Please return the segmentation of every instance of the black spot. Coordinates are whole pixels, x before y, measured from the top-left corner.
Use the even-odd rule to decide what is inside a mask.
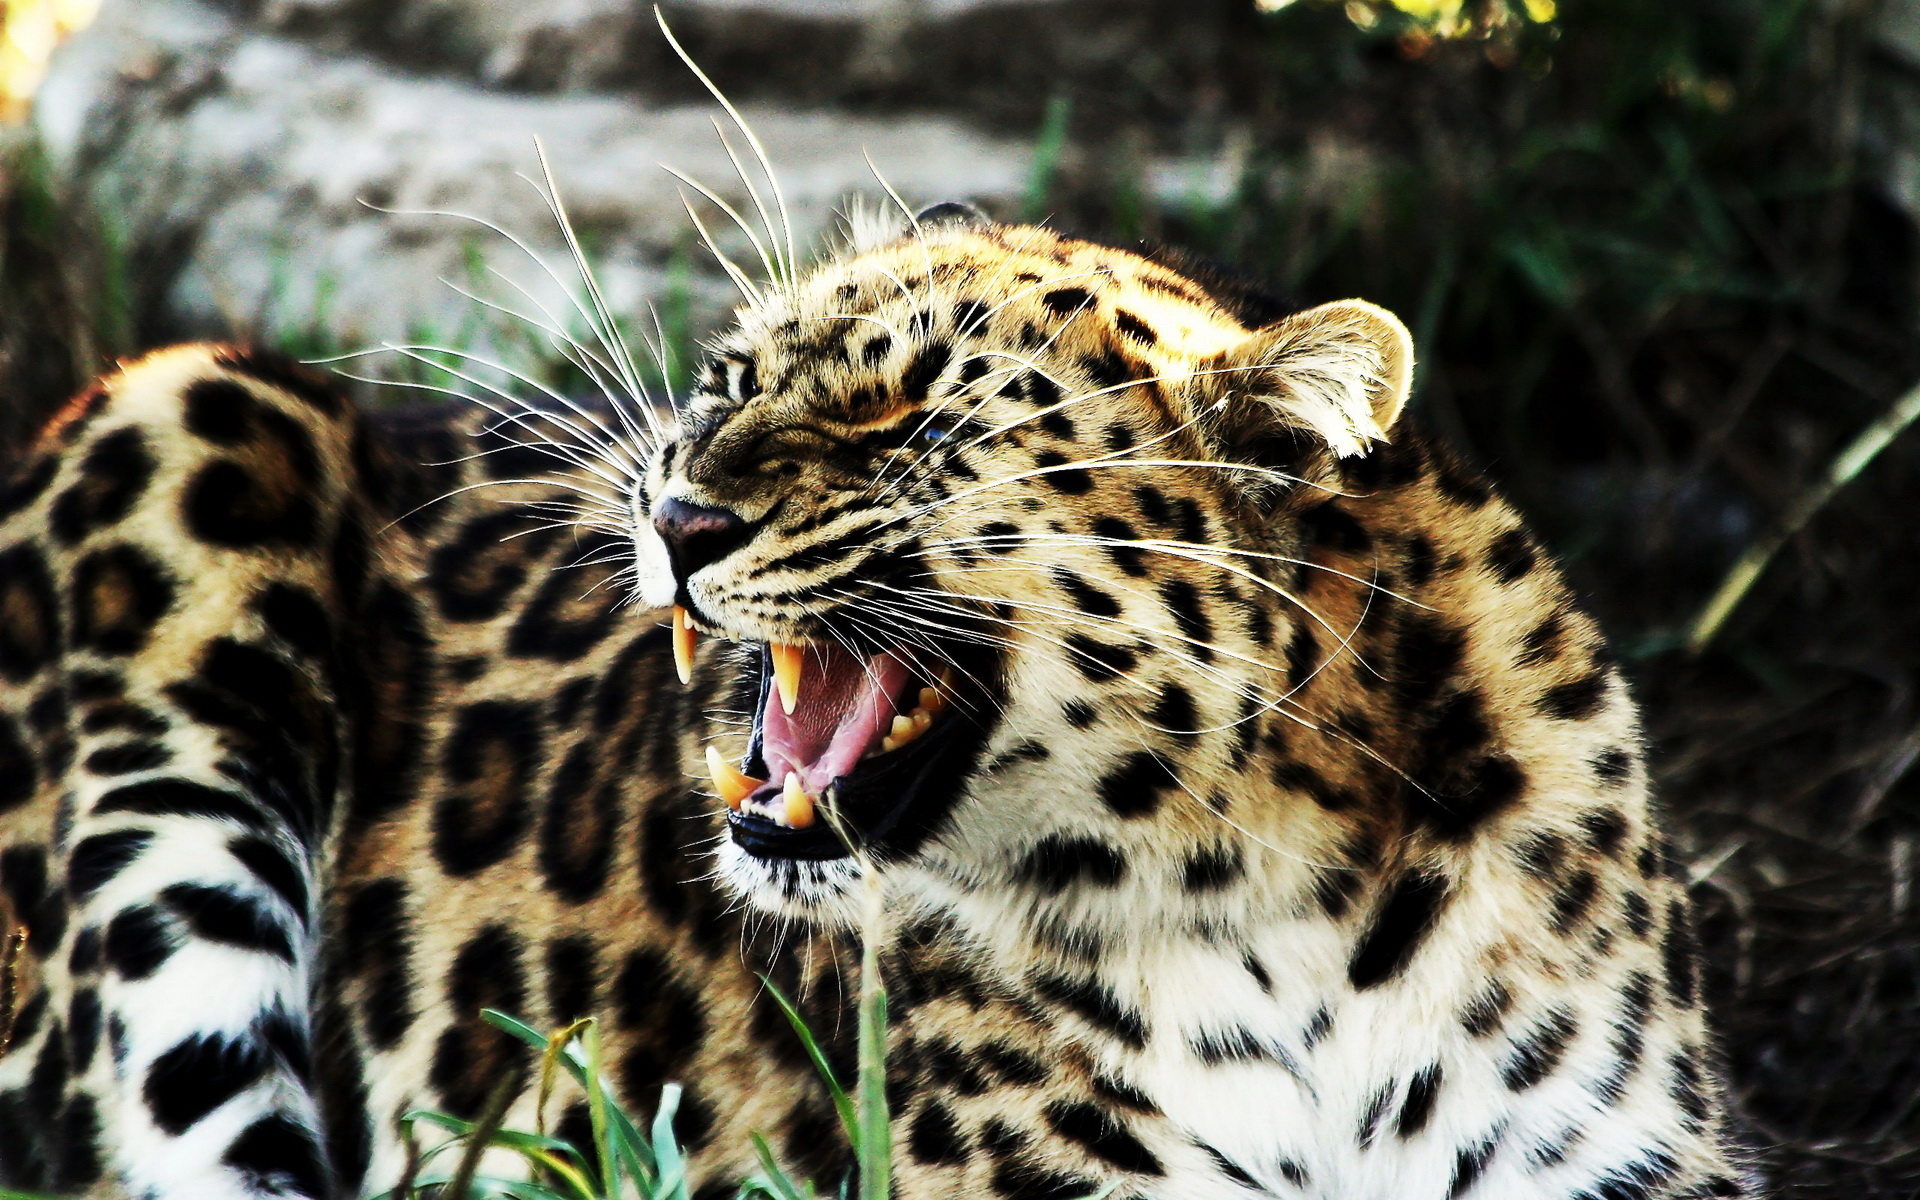
[[[952,348],[944,342],[932,341],[916,349],[903,370],[899,386],[899,399],[905,402],[917,404],[925,401],[931,388],[945,370],[952,356]]]
[[[0,713],[0,815],[25,804],[35,796],[38,784],[38,769],[16,722],[8,714]]]
[[[1498,1146],[1501,1131],[1497,1129],[1482,1141],[1458,1150],[1446,1200],[1455,1200],[1469,1191],[1481,1176]]]
[[[1351,554],[1364,553],[1372,544],[1371,535],[1355,517],[1336,501],[1329,501],[1304,510],[1298,516],[1310,543],[1341,553]]]
[[[545,523],[525,510],[509,509],[489,512],[463,525],[457,536],[439,546],[430,558],[426,582],[443,616],[458,623],[490,620],[504,611],[507,602],[526,580],[529,564],[545,551],[555,535],[538,527]]]
[[[1409,1084],[1406,1097],[1397,1120],[1395,1130],[1398,1138],[1405,1139],[1415,1136],[1425,1128],[1432,1114],[1443,1079],[1443,1071],[1437,1062],[1416,1073]]]
[[[0,522],[8,519],[37,501],[45,492],[57,475],[59,459],[49,454],[31,460],[23,465],[8,463],[7,468],[17,468],[10,471],[0,471]]]
[[[1079,980],[1048,974],[1036,977],[1032,985],[1040,995],[1061,1004],[1093,1025],[1136,1050],[1145,1046],[1147,1038],[1147,1028],[1144,1015],[1126,1005],[1105,985],[1094,979]]]
[[[1140,379],[1144,372],[1124,355],[1111,348],[1098,353],[1082,356],[1079,365],[1099,389],[1114,390],[1129,382]],[[1147,389],[1150,395],[1157,395],[1157,391],[1149,382]]]
[[[100,1157],[101,1127],[94,1098],[83,1092],[69,1099],[62,1114],[60,1136],[61,1154],[53,1173],[52,1186],[64,1193],[79,1193],[98,1181],[104,1172]],[[5,1156],[0,1153],[0,1164],[5,1162]]]
[[[1154,347],[1158,341],[1158,336],[1147,324],[1134,314],[1124,309],[1117,309],[1115,313],[1115,323],[1122,334],[1144,347]]]
[[[985,1064],[1006,1083],[1023,1087],[1036,1086],[1046,1081],[1050,1071],[1039,1059],[1020,1050],[1005,1042],[989,1041],[976,1047],[976,1053]]]
[[[407,911],[408,892],[404,882],[395,878],[373,880],[358,887],[346,900],[339,941],[347,961],[347,969],[361,980],[363,993],[361,1018],[369,1044],[378,1051],[397,1045],[415,1019],[410,951],[412,930]]]
[[[1296,689],[1313,676],[1320,663],[1320,647],[1311,627],[1305,620],[1297,623],[1285,649],[1289,682]]]
[[[1533,570],[1537,561],[1537,555],[1525,531],[1518,527],[1507,530],[1497,537],[1487,549],[1485,559],[1488,568],[1502,584],[1510,584],[1522,578]]]
[[[66,1031],[69,1043],[73,1071],[77,1076],[87,1071],[97,1046],[101,1031],[101,1007],[97,991],[89,986],[75,990],[70,1004]]]
[[[1092,682],[1104,682],[1112,680],[1133,669],[1138,661],[1136,653],[1131,649],[1097,641],[1075,632],[1063,639],[1071,662],[1083,677]]]
[[[1653,1200],[1670,1194],[1667,1189],[1678,1173],[1678,1163],[1664,1151],[1654,1150],[1612,1171],[1572,1196],[1568,1200]],[[1685,1193],[1685,1200],[1696,1200],[1709,1196],[1739,1196],[1742,1189],[1725,1180],[1729,1190],[1715,1190],[1704,1187]]]
[[[1141,547],[1129,544],[1137,540],[1137,533],[1131,524],[1117,517],[1103,516],[1093,520],[1091,530],[1095,536],[1110,541],[1103,548],[1112,561],[1127,575],[1138,577],[1145,576],[1147,569],[1144,562],[1145,553]]]
[[[1197,710],[1190,691],[1179,683],[1167,682],[1162,684],[1153,706],[1145,715],[1149,723],[1185,742],[1197,736],[1199,721]]]
[[[624,1094],[633,1098],[651,1095],[698,1053],[707,1031],[703,1004],[695,992],[677,977],[665,956],[649,948],[631,951],[612,985],[615,1023],[632,1036],[619,1071]]]
[[[1070,461],[1065,455],[1053,450],[1044,450],[1035,454],[1035,463],[1039,471],[1038,478],[1044,483],[1065,495],[1082,495],[1091,490],[1093,483],[1092,475],[1087,469],[1067,466]]]
[[[1530,666],[1552,661],[1560,657],[1565,631],[1563,614],[1557,612],[1550,615],[1526,634],[1522,641],[1522,649],[1516,660],[1517,665]]]
[[[169,925],[153,906],[142,904],[122,910],[107,925],[103,943],[104,958],[110,968],[124,978],[135,980],[149,977],[167,960],[179,944]]]
[[[190,531],[205,541],[225,548],[250,549],[281,546],[303,548],[312,543],[318,531],[318,514],[310,489],[317,472],[317,459],[309,436],[300,426],[275,411],[263,410],[266,428],[250,446],[246,465],[230,459],[217,459],[198,470],[186,486],[182,509]]]
[[[1124,1171],[1156,1176],[1165,1171],[1156,1156],[1125,1127],[1095,1105],[1083,1102],[1055,1101],[1044,1110],[1048,1123],[1057,1134],[1081,1146],[1091,1155]]]
[[[1433,578],[1436,566],[1436,552],[1430,540],[1423,535],[1416,534],[1407,539],[1405,548],[1404,569],[1408,584],[1415,588],[1423,587]]]
[[[127,428],[110,433],[93,445],[81,463],[79,479],[59,494],[50,510],[50,526],[57,540],[71,546],[85,537],[127,517],[151,481],[155,464],[139,429]]]
[[[0,551],[0,675],[16,683],[24,683],[54,659],[62,640],[62,629],[53,585],[42,555],[32,546],[25,543]]]
[[[1062,440],[1071,441],[1077,437],[1077,427],[1072,419],[1062,409],[1053,409],[1045,412],[1036,419],[1035,424],[1044,431]]]
[[[1448,456],[1436,454],[1434,479],[1437,486],[1444,495],[1470,509],[1478,509],[1488,503],[1493,497],[1493,491],[1485,481],[1468,472]]]
[[[1411,871],[1396,882],[1355,951],[1349,966],[1349,978],[1354,987],[1362,990],[1384,983],[1405,968],[1431,929],[1452,894],[1446,878],[1421,871]]]
[[[1644,972],[1634,972],[1622,992],[1622,1011],[1615,1023],[1611,1043],[1617,1059],[1605,1075],[1594,1081],[1593,1088],[1596,1095],[1609,1104],[1618,1103],[1623,1096],[1626,1081],[1638,1067],[1644,1052],[1644,1032],[1652,1007],[1654,984]]]
[[[928,1101],[909,1124],[907,1142],[909,1152],[917,1162],[929,1165],[958,1165],[966,1163],[971,1147],[951,1111],[937,1101]]]
[[[1513,1002],[1512,994],[1503,983],[1496,980],[1489,984],[1488,988],[1470,1000],[1461,1015],[1462,1026],[1471,1037],[1480,1038],[1487,1036],[1498,1029]]]
[[[621,595],[620,588],[607,585],[618,565],[614,560],[619,551],[613,538],[597,534],[580,536],[569,551],[577,567],[551,571],[510,628],[506,641],[506,651],[515,657],[544,659],[557,662],[573,662],[597,645],[615,628]]]
[[[1357,1131],[1357,1143],[1363,1149],[1369,1148],[1377,1136],[1379,1125],[1391,1101],[1394,1089],[1392,1084],[1386,1084],[1376,1089],[1362,1112]]]
[[[1245,874],[1244,854],[1239,843],[1218,843],[1194,854],[1186,860],[1182,873],[1183,887],[1190,892],[1219,891],[1239,881]]]
[[[1595,671],[1585,677],[1547,689],[1538,700],[1536,707],[1543,714],[1559,720],[1583,720],[1595,714],[1605,702],[1609,676],[1603,671]]]
[[[142,551],[124,542],[87,554],[74,566],[70,594],[73,644],[108,655],[130,655],[145,647],[155,625],[171,610],[176,592],[173,578]]]
[[[292,941],[284,925],[258,898],[228,888],[181,882],[161,891],[160,898],[182,918],[194,935],[206,940],[271,955],[291,964],[295,957]]]
[[[1686,1008],[1692,1005],[1696,997],[1696,948],[1684,900],[1675,900],[1668,906],[1667,925],[1662,944],[1662,954],[1666,972],[1669,995],[1676,1006]]]
[[[585,935],[554,938],[546,949],[546,986],[549,1022],[556,1028],[594,1013],[597,988],[597,954],[593,940]]]
[[[1024,856],[1014,871],[1016,879],[1036,886],[1048,895],[1057,895],[1080,881],[1098,887],[1114,887],[1124,878],[1127,867],[1125,858],[1116,847],[1094,839],[1055,834],[1043,839]]]
[[[1052,577],[1055,583],[1070,599],[1081,612],[1097,618],[1111,618],[1120,616],[1121,607],[1111,594],[1088,584],[1083,577],[1064,567],[1055,567],[1052,571]]]
[[[1136,751],[1123,760],[1120,765],[1104,775],[1099,782],[1099,795],[1108,810],[1123,818],[1134,819],[1150,816],[1157,811],[1167,790],[1178,787],[1179,781],[1171,766],[1159,756],[1149,751]]]
[[[879,367],[890,351],[893,343],[890,334],[880,333],[865,343],[861,351],[861,359],[867,367]]]
[[[198,1034],[186,1038],[155,1059],[148,1072],[141,1092],[156,1125],[169,1134],[177,1136],[264,1077],[271,1063],[265,1044],[247,1033],[234,1038],[218,1034]]]
[[[313,1133],[287,1114],[276,1113],[251,1123],[228,1148],[221,1161],[243,1175],[254,1188],[277,1195],[293,1194],[317,1199],[329,1194],[328,1174]]]
[[[105,884],[134,861],[153,839],[150,831],[129,829],[95,835],[82,840],[73,850],[69,860],[67,885],[69,893],[77,904],[83,904]]]
[[[1623,900],[1624,919],[1633,935],[1638,938],[1645,938],[1652,928],[1650,906],[1644,894],[1635,890],[1627,893]]]
[[[1587,869],[1573,874],[1554,891],[1551,902],[1551,928],[1557,933],[1565,935],[1583,918],[1591,907],[1597,893],[1598,883],[1595,874]]]
[[[1069,287],[1050,290],[1041,296],[1042,303],[1055,315],[1068,318],[1091,304],[1092,296],[1087,290],[1075,287]]]
[[[587,741],[575,746],[554,772],[540,830],[538,861],[543,874],[556,893],[569,903],[580,903],[597,895],[605,884],[612,861],[618,812],[614,784],[594,785],[594,751]]]
[[[333,637],[332,626],[326,610],[309,590],[276,581],[263,590],[253,603],[268,631],[286,642],[305,657],[320,659],[331,649]]]
[[[99,967],[101,952],[101,934],[98,927],[90,926],[80,930],[75,936],[68,956],[68,970],[71,975],[82,976],[95,970]]]
[[[28,947],[36,955],[50,954],[64,935],[68,916],[65,899],[61,892],[49,886],[47,853],[40,845],[13,845],[0,852],[0,887],[14,916],[28,927]]]
[[[1583,813],[1580,822],[1590,846],[1596,851],[1610,857],[1616,855],[1628,835],[1628,823],[1623,813],[1618,808],[1598,808]]]
[[[230,379],[199,379],[188,386],[183,395],[184,409],[183,423],[188,431],[215,444],[231,448],[251,437],[257,416],[265,406],[242,385]]]
[[[437,861],[453,877],[466,877],[503,860],[514,851],[528,828],[531,808],[528,793],[542,747],[541,727],[532,708],[520,703],[492,700],[471,705],[461,712],[441,759],[451,789],[436,805],[433,820],[433,850]]]
[[[458,951],[446,976],[446,996],[457,1024],[443,1032],[437,1042],[428,1075],[429,1084],[441,1091],[450,1112],[472,1118],[501,1079],[516,1079],[526,1073],[526,1055],[519,1041],[481,1021],[481,1009],[489,1008],[510,1013],[525,1012],[526,991],[521,939],[498,924],[483,926]]]
[[[1062,706],[1062,715],[1070,726],[1076,729],[1086,729],[1097,720],[1097,712],[1092,706],[1083,701],[1075,699],[1065,702]]]
[[[992,313],[985,303],[976,299],[962,299],[954,304],[951,316],[952,325],[957,333],[969,336],[979,333]]]
[[[1188,641],[1184,648],[1202,662],[1210,662],[1213,658],[1212,644],[1214,633],[1211,622],[1202,604],[1199,591],[1192,583],[1182,579],[1166,581],[1159,589],[1159,595],[1173,617],[1180,634]]]
[[[112,744],[98,749],[87,755],[84,766],[90,773],[110,776],[156,769],[165,765],[172,759],[172,751],[164,744],[156,740]]]
[[[1465,652],[1465,636],[1461,631],[1430,617],[1416,616],[1407,621],[1397,645],[1396,684],[1403,701],[1410,707],[1422,707],[1432,702],[1439,690],[1458,676]]]
[[[1510,1090],[1518,1092],[1533,1087],[1543,1080],[1558,1066],[1578,1028],[1574,1016],[1563,1010],[1553,1010],[1524,1036],[1513,1044],[1511,1053],[1502,1067],[1501,1076],[1503,1082]]]
[[[227,846],[228,851],[264,885],[283,900],[302,924],[306,923],[308,893],[305,878],[299,867],[281,849],[261,837],[247,835],[232,839]]]
[[[1594,760],[1592,766],[1595,775],[1602,785],[1611,788],[1617,788],[1630,777],[1633,761],[1628,751],[1618,747],[1603,750]]]

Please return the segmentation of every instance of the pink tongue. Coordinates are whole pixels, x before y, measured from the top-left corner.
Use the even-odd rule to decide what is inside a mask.
[[[769,686],[763,718],[763,754],[772,787],[780,787],[789,771],[799,772],[805,790],[817,796],[837,777],[850,773],[864,754],[887,734],[896,711],[893,700],[909,679],[908,667],[885,653],[863,661],[837,646],[814,644],[804,649],[800,695],[793,714],[785,713],[777,689]]]

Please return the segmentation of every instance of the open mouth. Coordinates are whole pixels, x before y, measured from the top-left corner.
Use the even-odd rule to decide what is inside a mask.
[[[744,757],[737,761],[712,742],[705,748],[713,789],[729,807],[729,832],[737,844],[756,857],[818,860],[847,856],[855,845],[873,852],[911,851],[944,817],[985,737],[977,717],[984,695],[971,672],[928,662],[929,653],[894,646],[860,653],[832,641],[760,644],[757,675],[743,680],[754,703],[751,735]],[[693,637],[683,611],[676,609],[674,649],[683,678],[690,673]]]

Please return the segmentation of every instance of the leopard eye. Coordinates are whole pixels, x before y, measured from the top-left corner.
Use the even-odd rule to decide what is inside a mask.
[[[917,437],[922,444],[929,446],[937,445],[943,442],[950,436],[951,430],[949,426],[939,423],[926,423],[919,431]]]

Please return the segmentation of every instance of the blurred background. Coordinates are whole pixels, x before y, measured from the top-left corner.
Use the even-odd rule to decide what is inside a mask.
[[[1303,304],[1358,294],[1398,310],[1420,342],[1419,418],[1490,471],[1534,519],[1611,631],[1647,711],[1656,772],[1694,882],[1729,1073],[1783,1197],[1920,1195],[1920,614],[1920,428],[1920,275],[1920,0],[674,0],[663,11],[689,51],[740,106],[771,152],[803,239],[829,232],[850,196],[881,194],[867,159],[914,205],[950,199],[1108,239],[1170,241],[1241,267]],[[186,336],[248,336],[311,357],[408,340],[494,354],[566,386],[580,385],[544,338],[459,294],[553,296],[513,244],[474,221],[380,210],[456,210],[498,224],[563,262],[540,192],[535,134],[617,311],[668,349],[653,378],[671,387],[734,298],[681,204],[718,230],[719,212],[658,167],[664,161],[743,201],[702,85],[672,55],[647,4],[624,0],[0,0],[0,452],[113,357]],[[434,364],[389,355],[372,369],[434,385],[451,379]],[[395,390],[362,388],[367,403],[397,403]]]

